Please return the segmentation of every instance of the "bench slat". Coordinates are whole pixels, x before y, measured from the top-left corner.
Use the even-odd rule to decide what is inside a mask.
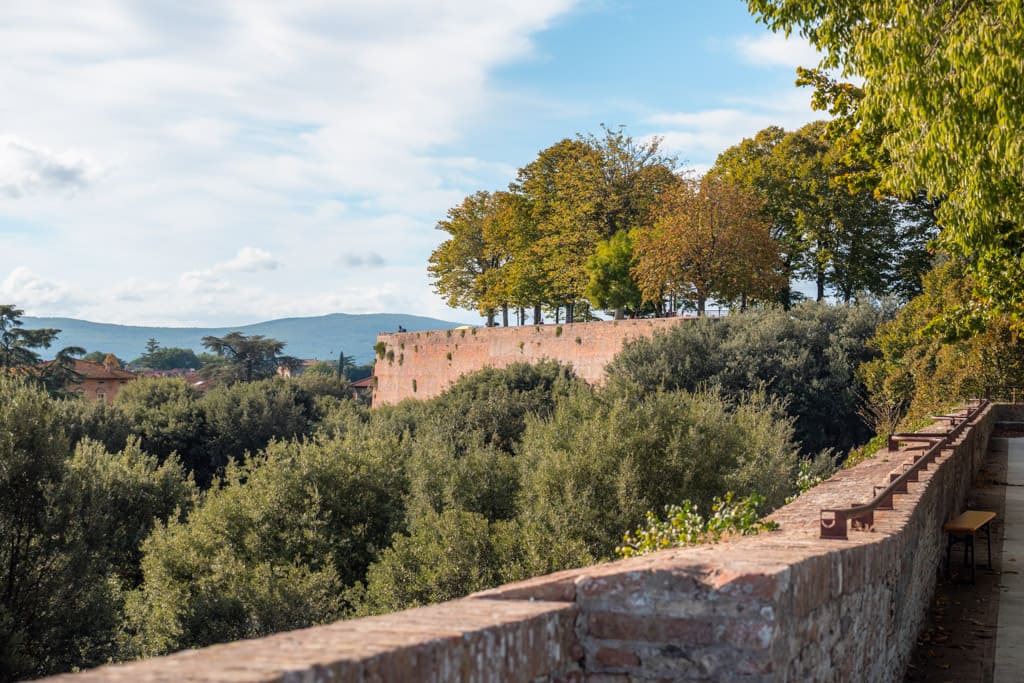
[[[996,517],[996,513],[988,511],[972,511],[962,513],[948,522],[943,526],[943,530],[949,532],[975,532]]]

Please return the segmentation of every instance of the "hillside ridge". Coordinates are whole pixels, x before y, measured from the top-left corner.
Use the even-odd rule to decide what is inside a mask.
[[[23,317],[24,328],[56,328],[62,331],[49,350],[43,352],[43,357],[51,357],[56,350],[68,346],[80,346],[89,351],[111,352],[126,361],[131,361],[144,353],[148,339],[154,338],[164,347],[190,348],[197,353],[204,351],[200,340],[205,336],[221,336],[235,330],[247,335],[260,334],[286,342],[285,354],[302,358],[334,359],[341,352],[354,357],[357,363],[368,363],[374,359],[373,347],[378,333],[398,330],[399,326],[410,331],[453,328],[461,323],[414,315],[394,313],[362,314],[334,313],[320,316],[283,318],[236,326],[200,327],[168,327],[99,323],[67,317]]]

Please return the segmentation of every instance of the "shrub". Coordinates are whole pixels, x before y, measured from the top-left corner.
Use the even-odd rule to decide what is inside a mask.
[[[858,412],[863,388],[855,369],[876,354],[866,345],[884,313],[868,305],[840,306],[807,302],[787,311],[779,309],[753,311],[724,318],[687,321],[652,339],[629,342],[607,369],[608,391],[615,396],[639,397],[660,389],[693,391],[711,385],[733,400],[760,387],[784,404],[794,423],[796,437],[805,456],[830,448],[845,451],[865,441],[872,435]]]
[[[404,481],[394,448],[365,425],[355,425],[342,438],[271,444],[265,452],[244,465],[230,465],[220,486],[211,489],[185,522],[172,520],[156,529],[143,545],[143,584],[128,599],[129,644],[135,654],[147,656],[309,625],[339,618],[347,607],[341,597],[343,588],[362,578],[371,561],[401,524]]]
[[[731,490],[742,496],[763,494],[769,507],[778,506],[792,490],[797,460],[791,420],[783,416],[780,404],[758,395],[747,397],[738,405],[714,393],[658,392],[639,401],[619,399],[607,404],[582,392],[560,403],[551,420],[530,420],[518,454],[521,485],[519,504],[521,522],[539,539],[580,542],[592,557],[610,557],[625,529],[634,528],[643,521],[645,511],[659,508],[687,498],[701,509],[708,509],[715,498]]]
[[[728,492],[722,497],[715,497],[711,507],[711,516],[706,520],[691,501],[686,500],[680,505],[666,505],[664,520],[648,510],[645,516],[645,525],[623,536],[623,545],[616,548],[615,553],[620,557],[633,557],[669,548],[717,542],[725,535],[749,535],[779,528],[774,521],[760,519],[759,510],[763,509],[765,499],[755,493],[733,503],[734,493]]]

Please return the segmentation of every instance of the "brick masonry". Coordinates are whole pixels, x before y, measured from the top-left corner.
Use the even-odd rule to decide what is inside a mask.
[[[895,510],[876,512],[872,531],[851,531],[849,540],[819,539],[819,510],[871,499],[873,485],[887,483],[889,473],[910,457],[911,449],[880,454],[831,478],[773,514],[780,530],[706,546],[675,550],[548,575],[486,591],[461,600],[384,616],[345,622],[53,678],[70,683],[97,681],[341,681],[578,681],[602,682],[677,681],[901,681],[935,586],[943,555],[942,523],[963,509],[971,483],[981,464],[1000,407],[990,406],[895,502]]]
[[[648,337],[682,322],[684,318],[661,318],[583,323],[534,325],[518,327],[477,328],[379,334],[375,369],[376,385],[373,398],[373,406],[394,404],[408,398],[426,399],[438,395],[462,375],[488,367],[500,368],[519,362],[536,362],[543,359],[551,359],[572,365],[579,376],[591,383],[602,383],[605,365],[622,349],[627,340]]]

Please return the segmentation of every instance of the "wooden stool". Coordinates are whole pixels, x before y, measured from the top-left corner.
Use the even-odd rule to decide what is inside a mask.
[[[997,515],[993,512],[967,510],[943,525],[943,530],[948,533],[946,565],[946,574],[948,578],[951,574],[950,566],[952,547],[955,543],[964,543],[964,560],[966,565],[969,554],[971,567],[971,584],[975,583],[976,562],[975,557],[975,537],[978,530],[985,527],[987,539],[988,568],[992,569],[991,546],[991,527],[989,523]]]

